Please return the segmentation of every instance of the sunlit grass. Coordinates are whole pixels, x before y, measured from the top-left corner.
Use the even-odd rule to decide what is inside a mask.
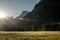
[[[60,38],[60,32],[1,32],[0,35],[0,40],[4,40],[8,39],[9,40],[59,40]],[[33,33],[34,33],[34,34],[33,35]]]

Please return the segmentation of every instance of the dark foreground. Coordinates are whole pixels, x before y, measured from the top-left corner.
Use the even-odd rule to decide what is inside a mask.
[[[0,40],[60,40],[60,32],[53,32],[49,31],[51,32],[42,31],[38,32],[39,31],[35,32],[31,32],[33,31],[29,32],[0,32]]]

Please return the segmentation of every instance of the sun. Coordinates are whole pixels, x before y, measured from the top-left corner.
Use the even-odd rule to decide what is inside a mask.
[[[0,18],[5,18],[6,16],[4,12],[0,12]]]

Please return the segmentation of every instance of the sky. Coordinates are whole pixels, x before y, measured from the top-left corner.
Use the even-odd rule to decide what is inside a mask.
[[[0,0],[0,11],[6,12],[4,13],[8,16],[15,16],[13,17],[19,16],[22,12],[23,11],[30,11],[28,12],[32,11],[33,7],[34,9],[35,4],[36,4],[41,0]]]

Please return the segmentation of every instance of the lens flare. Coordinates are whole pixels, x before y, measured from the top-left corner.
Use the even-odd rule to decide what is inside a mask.
[[[0,18],[5,18],[6,16],[4,12],[0,12]]]

